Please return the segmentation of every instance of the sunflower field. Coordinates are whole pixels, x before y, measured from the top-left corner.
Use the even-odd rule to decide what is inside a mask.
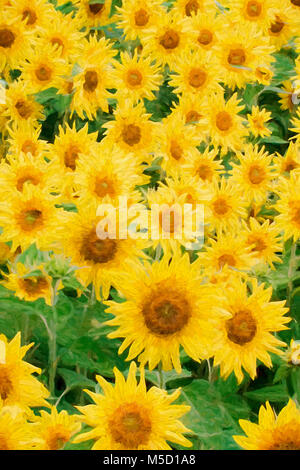
[[[0,450],[300,450],[300,244],[300,61],[300,0],[0,0]],[[193,230],[198,214],[202,222]]]

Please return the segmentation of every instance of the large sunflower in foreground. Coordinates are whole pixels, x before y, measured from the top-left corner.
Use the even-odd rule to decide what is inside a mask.
[[[191,443],[182,434],[190,431],[180,422],[179,418],[189,411],[190,407],[185,405],[174,405],[173,402],[180,396],[180,389],[176,390],[171,394],[154,386],[147,392],[143,369],[141,371],[139,384],[136,379],[136,365],[133,361],[130,366],[127,381],[118,369],[114,367],[115,380],[115,387],[100,376],[95,377],[105,393],[96,393],[86,390],[95,403],[85,406],[78,406],[79,411],[83,414],[82,421],[93,428],[91,431],[78,435],[72,442],[76,443],[92,439],[96,441],[91,449],[95,450],[171,450],[168,442],[190,447]]]
[[[236,442],[243,448],[249,450],[300,450],[300,411],[294,402],[291,398],[288,403],[280,412],[277,416],[271,407],[268,401],[260,407],[259,414],[259,422],[256,424],[246,420],[240,420],[239,424],[246,434],[246,436],[233,436]]]
[[[181,345],[190,357],[197,361],[207,356],[209,346],[216,341],[216,336],[213,326],[217,312],[213,309],[217,302],[216,293],[212,292],[211,287],[201,283],[199,271],[195,265],[191,264],[187,253],[182,256],[176,252],[170,263],[170,256],[165,255],[160,261],[145,265],[126,275],[120,284],[120,289],[127,302],[117,303],[112,301],[106,302],[109,306],[108,312],[116,317],[106,323],[119,328],[109,334],[110,339],[120,337],[125,338],[118,352],[121,353],[129,346],[128,361],[138,356],[139,361],[143,364],[149,363],[149,370],[154,369],[161,361],[163,370],[170,370],[174,367],[177,372],[181,371],[180,357],[179,352]]]
[[[289,310],[284,307],[285,301],[271,302],[272,287],[265,289],[264,284],[258,285],[256,278],[247,283],[236,277],[226,289],[226,300],[221,307],[232,316],[221,321],[218,328],[221,334],[217,348],[212,351],[215,366],[220,365],[220,372],[225,379],[234,371],[239,384],[242,380],[244,375],[242,368],[249,374],[253,381],[256,376],[257,359],[268,367],[273,367],[269,353],[280,354],[278,347],[286,346],[286,344],[275,337],[272,333],[287,329],[285,325],[291,319],[283,315]],[[249,286],[252,291],[249,295],[248,291]]]
[[[31,374],[41,372],[40,369],[24,361],[23,358],[28,350],[32,347],[33,343],[25,346],[21,346],[21,336],[19,332],[9,343],[7,339],[2,333],[0,336],[1,351],[0,372],[0,397],[5,405],[17,405],[21,408],[27,409],[27,407],[45,406],[49,406],[45,400],[49,395],[49,393],[42,383]]]

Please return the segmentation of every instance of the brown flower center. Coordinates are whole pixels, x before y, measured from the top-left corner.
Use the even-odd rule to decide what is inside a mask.
[[[288,172],[290,172],[295,169],[298,168],[299,165],[294,161],[293,160],[289,160],[289,161],[285,163],[285,167],[284,167],[283,171]]]
[[[34,229],[42,226],[43,222],[43,215],[41,211],[37,209],[30,209],[23,212],[20,215],[20,224],[23,230],[26,231],[30,231]]]
[[[110,195],[111,197],[115,196],[115,191],[113,181],[112,181],[105,177],[101,178],[102,177],[96,177],[94,191],[98,197],[105,197],[106,195]]]
[[[32,109],[30,104],[24,100],[21,99],[16,102],[15,107],[20,117],[24,119],[28,119],[31,115],[32,113]]]
[[[91,93],[95,91],[97,87],[99,82],[98,77],[98,75],[96,71],[87,71],[84,76],[85,80],[83,86],[84,90]]]
[[[6,435],[4,433],[0,433],[0,450],[13,450],[11,449],[10,449],[8,444],[7,441]]]
[[[244,50],[240,48],[235,48],[237,49],[231,49],[228,56],[227,60],[229,64],[236,66],[240,66],[244,64],[246,60],[246,55]]]
[[[50,80],[52,76],[52,71],[46,64],[42,64],[36,69],[35,74],[38,80],[42,82],[45,82]]]
[[[141,27],[146,26],[149,20],[149,15],[147,11],[144,9],[142,8],[136,12],[135,13],[135,23],[136,25]]]
[[[4,29],[0,29],[0,47],[7,48],[11,47],[15,40],[15,35],[11,30],[7,28],[2,28]]]
[[[213,212],[219,216],[223,216],[224,215],[229,211],[230,207],[228,203],[225,198],[222,197],[218,197],[212,204]]]
[[[270,29],[271,33],[275,34],[279,34],[281,32],[285,25],[284,22],[281,21],[279,17],[276,17],[276,21],[272,23]]]
[[[137,70],[129,70],[127,74],[127,82],[132,86],[137,86],[141,85],[143,77],[141,73]]]
[[[188,322],[191,314],[189,304],[185,298],[173,288],[166,287],[162,281],[157,287],[156,290],[152,292],[142,309],[142,312],[146,326],[153,334],[161,336],[168,336],[180,332]]]
[[[62,40],[59,38],[55,37],[50,40],[52,41],[50,41],[53,46],[63,47],[62,48],[62,49],[64,48],[64,44]]]
[[[73,171],[75,171],[76,167],[76,161],[78,158],[80,151],[79,147],[75,144],[70,144],[64,154],[64,162],[65,166],[69,168]]]
[[[250,182],[255,185],[258,184],[262,183],[262,181],[264,181],[266,175],[264,170],[261,166],[257,165],[253,165],[250,169],[248,175]]]
[[[207,180],[211,181],[211,180],[213,173],[213,172],[210,166],[206,164],[202,164],[198,166],[197,173],[202,180]]]
[[[109,421],[109,428],[114,441],[122,445],[127,450],[137,449],[139,446],[146,445],[149,439],[152,427],[148,410],[137,403],[124,403],[117,408],[113,413]]]
[[[27,20],[26,23],[28,25],[34,25],[37,20],[37,16],[35,12],[33,10],[29,9],[25,9],[23,12],[22,19],[25,20],[25,19]]]
[[[198,41],[200,44],[205,46],[211,43],[213,39],[213,35],[210,30],[204,29],[202,30],[201,30],[198,37]]]
[[[97,235],[95,230],[93,230],[85,236],[82,241],[80,251],[81,256],[86,260],[95,263],[106,263],[114,259],[117,252],[117,245],[116,241],[108,238],[104,240],[99,239]]]
[[[250,311],[246,310],[241,310],[233,315],[233,317],[226,322],[226,327],[228,339],[233,342],[242,346],[250,342],[254,337],[256,333],[257,329],[257,325],[255,320]]]
[[[218,260],[219,269],[222,269],[225,265],[233,267],[236,265],[236,261],[233,255],[228,253],[220,256]]]
[[[59,450],[69,441],[70,437],[70,431],[67,430],[64,425],[58,424],[55,426],[49,427],[47,430],[47,444],[49,449],[52,450]]]
[[[180,39],[180,38],[177,32],[171,29],[167,31],[166,31],[164,35],[161,37],[159,42],[166,50],[170,50],[174,49],[179,45]]]
[[[232,119],[229,113],[225,111],[220,111],[216,116],[216,125],[219,130],[224,131],[228,131],[232,126]]]
[[[25,183],[29,183],[34,185],[38,185],[40,183],[40,179],[37,175],[33,175],[28,169],[28,172],[24,172],[26,173],[22,175],[24,176],[19,177],[17,181],[16,187],[18,191],[22,192]]]
[[[248,15],[252,18],[254,18],[258,17],[261,13],[262,9],[262,3],[254,0],[251,1],[249,1],[247,5],[247,11]]]
[[[190,110],[186,115],[186,124],[188,124],[199,121],[202,116],[196,111],[194,110]]]
[[[291,0],[291,3],[296,6],[300,6],[300,0]]]
[[[263,238],[257,235],[250,235],[248,238],[247,243],[248,241],[248,245],[254,245],[252,249],[252,251],[262,252],[267,248],[267,244],[265,242]]]
[[[7,399],[12,392],[13,390],[13,384],[10,377],[9,371],[6,365],[0,364],[0,396],[2,400],[3,400]]]
[[[206,83],[207,76],[206,72],[199,68],[195,68],[191,70],[189,74],[189,83],[192,87],[197,88],[199,88],[204,85],[205,81]]]
[[[132,124],[127,124],[129,125],[125,125],[122,131],[122,136],[123,140],[127,145],[132,146],[133,146],[139,143],[141,139],[141,131],[139,126]]]
[[[175,140],[171,140],[170,149],[171,156],[177,161],[178,161],[182,158],[183,154],[183,151],[181,147]]]
[[[48,284],[46,279],[42,276],[35,276],[37,277],[23,278],[22,280],[22,284],[24,289],[27,293],[32,295],[39,294],[43,292],[48,288]]]
[[[21,148],[22,152],[27,153],[31,153],[34,157],[37,151],[37,145],[33,142],[30,140],[26,140],[23,144]]]
[[[199,5],[197,0],[189,0],[186,5],[185,8],[185,12],[187,16],[191,16],[194,12],[196,14],[199,8]]]
[[[104,8],[104,3],[95,3],[93,4],[89,4],[89,10],[93,15],[97,15],[97,14],[101,13]]]

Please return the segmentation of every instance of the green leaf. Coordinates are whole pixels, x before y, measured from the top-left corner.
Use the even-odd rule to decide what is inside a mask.
[[[81,374],[75,372],[69,369],[63,368],[58,368],[57,372],[64,380],[67,388],[71,390],[72,389],[78,387],[83,388],[90,387],[95,388],[95,382],[89,379],[85,376]]]
[[[244,393],[244,396],[250,399],[255,401],[264,402],[268,400],[271,402],[286,402],[289,398],[286,386],[285,384],[277,384],[279,385],[268,386],[255,390]]]

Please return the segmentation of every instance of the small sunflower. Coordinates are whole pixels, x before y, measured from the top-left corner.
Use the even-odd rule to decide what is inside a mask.
[[[223,32],[223,19],[222,15],[218,15],[214,12],[206,12],[204,16],[201,12],[191,17],[191,24],[193,31],[191,34],[191,44],[193,49],[196,50],[200,49],[206,51],[214,50],[216,46],[219,42]]]
[[[181,370],[179,351],[181,345],[187,354],[196,361],[207,357],[208,348],[217,340],[214,328],[215,317],[218,313],[213,306],[218,302],[215,291],[211,290],[211,286],[201,283],[201,278],[197,264],[191,264],[187,252],[182,256],[176,252],[170,262],[170,256],[166,255],[159,261],[152,264],[146,264],[123,276],[122,280],[119,284],[119,289],[127,301],[120,303],[110,301],[106,302],[109,306],[108,312],[114,315],[114,319],[107,321],[108,325],[118,327],[115,331],[108,334],[109,338],[125,338],[119,350],[120,355],[129,346],[128,361],[138,356],[138,360],[143,364],[149,363],[149,369],[153,370],[161,361],[163,370],[170,370],[174,367],[179,374]]]
[[[290,398],[288,404],[283,408],[277,416],[271,407],[268,401],[260,407],[258,424],[245,420],[238,421],[246,436],[233,436],[234,440],[243,448],[247,450],[279,450],[283,451],[292,450],[300,450],[300,412],[293,400]]]
[[[9,342],[4,334],[0,334],[1,350],[4,351],[0,366],[0,397],[4,405],[16,405],[28,412],[28,407],[49,406],[45,400],[49,395],[49,393],[41,382],[31,374],[37,373],[41,373],[40,369],[22,360],[26,353],[33,345],[33,343],[25,346],[21,346],[21,334],[17,333],[15,337]]]
[[[151,58],[144,55],[138,55],[136,51],[132,57],[126,52],[121,52],[120,62],[116,61],[114,63],[114,69],[111,74],[112,80],[117,91],[114,96],[118,99],[129,99],[134,103],[145,98],[149,100],[155,99],[154,91],[158,91],[159,87],[162,82],[162,76],[159,67],[153,63]]]
[[[218,10],[214,1],[215,0],[178,0],[174,3],[173,10],[178,13],[182,16],[191,17],[192,19],[195,15],[204,16],[211,14],[211,15],[215,15]]]
[[[213,352],[215,366],[220,365],[220,372],[225,379],[234,371],[239,383],[243,380],[243,374],[242,368],[248,373],[253,381],[256,376],[256,363],[258,359],[268,367],[273,367],[269,353],[281,354],[279,348],[287,345],[275,337],[272,333],[287,329],[286,323],[290,321],[289,317],[283,315],[289,310],[284,307],[285,301],[271,302],[272,288],[265,288],[264,284],[258,285],[257,280],[253,279],[246,281],[236,278],[226,290],[226,300],[221,307],[232,316],[220,321],[219,330],[222,335],[217,349]],[[249,285],[251,291],[249,295]]]
[[[36,434],[41,439],[43,443],[41,446],[42,450],[60,450],[72,439],[73,435],[79,432],[81,428],[81,424],[78,415],[69,415],[65,410],[58,412],[55,406],[51,406],[49,412],[42,410],[40,412],[40,416],[33,415],[31,419],[32,424],[32,428]]]
[[[30,121],[23,121],[18,124],[14,123],[8,130],[9,134],[8,142],[9,146],[8,150],[8,154],[14,157],[22,153],[26,155],[31,154],[34,159],[41,160],[41,157],[47,157],[50,148],[50,144],[46,141],[40,138],[42,127],[43,126],[39,125],[35,128],[31,125]]]
[[[31,302],[43,297],[48,305],[52,305],[52,299],[51,295],[52,293],[51,286],[52,280],[43,269],[42,267],[38,266],[27,267],[18,262],[15,268],[12,266],[8,275],[5,275],[4,280],[0,283],[8,289],[14,292],[17,298]]]
[[[280,214],[274,218],[274,221],[278,227],[284,234],[284,241],[292,237],[296,243],[300,236],[300,175],[292,171],[289,181],[285,178],[281,178],[276,190],[279,196],[279,198],[275,206],[276,211]]]
[[[54,12],[53,6],[48,2],[44,0],[10,0],[9,5],[7,9],[7,15],[18,19],[18,21],[23,22],[24,26],[26,30],[36,30],[37,28],[41,29],[47,27],[49,23],[49,19]]]
[[[221,160],[217,159],[218,151],[215,149],[210,150],[208,146],[203,153],[198,152],[192,155],[182,167],[182,171],[185,174],[189,174],[200,182],[205,183],[209,186],[216,177],[217,180],[221,173],[225,171],[224,167]]]
[[[244,125],[246,121],[239,114],[244,108],[235,92],[226,102],[223,94],[218,94],[211,96],[208,100],[207,106],[205,110],[208,121],[207,127],[207,131],[210,137],[211,144],[216,148],[221,148],[221,152],[224,154],[231,150],[236,151],[241,149],[244,137],[249,133]]]
[[[265,108],[261,109],[257,106],[253,106],[251,112],[247,117],[251,133],[256,137],[263,137],[261,138],[267,137],[271,135],[271,131],[265,124],[272,119],[272,113],[265,110]]]
[[[266,220],[261,224],[252,216],[249,221],[249,226],[244,225],[246,230],[242,234],[245,238],[245,243],[246,247],[250,247],[253,254],[256,258],[258,263],[261,262],[268,263],[273,270],[274,268],[273,262],[279,263],[283,260],[276,254],[282,252],[283,248],[281,241],[280,232],[276,224],[270,222],[270,220]]]
[[[36,101],[33,95],[28,94],[26,85],[22,81],[18,80],[9,85],[9,87],[6,91],[6,107],[7,109],[5,113],[9,120],[17,124],[25,121],[29,122],[36,127],[38,125],[37,121],[44,119],[43,111],[43,107]]]
[[[16,68],[19,67],[20,63],[30,52],[32,43],[34,39],[31,33],[25,30],[23,22],[19,21],[15,18],[10,19],[5,12],[1,10],[0,15],[0,72],[2,72],[7,65],[12,68]]]
[[[112,0],[102,0],[97,3],[96,1],[90,2],[90,0],[80,0],[78,4],[77,18],[81,25],[87,29],[91,29],[106,25],[114,21],[111,15]]]
[[[300,152],[299,143],[295,142],[290,142],[289,146],[284,156],[277,154],[273,161],[277,172],[283,176],[290,176],[291,172],[300,170]]]
[[[171,394],[154,386],[147,391],[143,369],[141,369],[139,384],[136,379],[136,366],[133,361],[130,365],[127,381],[118,369],[114,367],[115,381],[114,386],[98,375],[96,378],[104,393],[95,393],[85,390],[95,403],[90,405],[77,407],[82,414],[82,421],[94,429],[90,431],[79,435],[72,441],[76,443],[92,439],[95,440],[92,450],[170,450],[169,441],[190,448],[191,442],[186,439],[183,434],[190,432],[181,422],[179,418],[189,411],[190,407],[185,405],[174,405],[173,402],[180,396],[180,389],[176,390]]]
[[[259,147],[249,144],[244,148],[243,153],[238,153],[237,155],[240,161],[240,164],[232,163],[231,178],[234,183],[242,190],[245,196],[249,201],[262,202],[267,198],[268,192],[272,191],[273,187],[273,182],[277,175],[276,169],[272,164],[273,155],[268,154],[263,146],[260,150]]]
[[[275,13],[276,1],[272,0],[226,0],[226,6],[228,6],[230,10],[230,14],[233,22],[237,23],[242,21],[246,24],[254,25],[258,27],[264,34],[271,27],[271,23],[275,21]]]

